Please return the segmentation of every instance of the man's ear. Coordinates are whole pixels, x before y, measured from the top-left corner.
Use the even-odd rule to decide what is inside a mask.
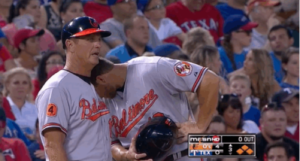
[[[75,47],[74,49],[75,45],[75,42],[73,40],[69,39],[68,38],[65,42],[66,47],[72,54],[75,50]]]

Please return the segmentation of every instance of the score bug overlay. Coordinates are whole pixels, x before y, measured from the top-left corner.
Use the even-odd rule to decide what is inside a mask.
[[[254,134],[189,134],[188,139],[188,150],[189,154],[188,155],[189,157],[206,158],[256,158],[256,135]]]

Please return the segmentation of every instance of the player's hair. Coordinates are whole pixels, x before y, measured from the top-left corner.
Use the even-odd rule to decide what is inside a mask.
[[[195,27],[197,28],[193,28],[187,32],[186,37],[183,43],[182,48],[185,54],[189,55],[198,47],[200,47],[206,45],[215,46],[215,44],[213,38],[209,32],[210,31],[204,30],[206,29],[199,27]]]
[[[124,32],[126,35],[126,31],[129,29],[132,29],[134,26],[134,19],[139,18],[145,19],[146,21],[146,17],[142,15],[134,15],[124,21]]]
[[[266,148],[265,149],[265,153],[267,156],[268,158],[268,153],[269,153],[271,149],[276,148],[283,148],[287,157],[287,158],[291,159],[289,158],[294,157],[294,151],[290,145],[288,143],[284,142],[276,142],[268,144]]]
[[[224,116],[225,111],[230,107],[237,110],[240,110],[240,118],[239,122],[237,126],[237,129],[242,129],[243,125],[243,113],[242,104],[239,99],[238,97],[229,96],[229,100],[221,99],[218,104],[217,110],[219,114],[219,115]]]
[[[207,67],[209,62],[212,62],[214,57],[218,55],[218,49],[216,47],[212,46],[204,45],[206,46],[197,47],[190,56],[192,62],[199,65]]]
[[[261,110],[261,119],[264,115],[264,114],[268,112],[269,111],[281,111],[285,112],[285,110],[282,106],[280,101],[278,100],[281,98],[275,99],[278,101],[276,102],[272,102],[265,105]],[[278,97],[280,97],[279,94]]]
[[[232,65],[234,70],[236,69],[236,65],[234,60],[234,56],[233,47],[231,43],[231,34],[225,34],[224,37],[222,45],[223,49],[224,47],[225,52],[229,59]]]
[[[280,25],[276,25],[271,28],[268,35],[268,39],[270,40],[270,36],[272,32],[282,29],[286,31],[287,34],[290,39],[293,38],[293,34],[291,30],[287,27],[283,25],[279,24]]]
[[[96,80],[98,75],[99,76],[105,74],[112,70],[114,67],[114,63],[113,63],[110,61],[104,58],[99,58],[99,63],[92,69],[91,76],[91,83],[96,86],[97,85]]]
[[[222,116],[218,115],[215,115],[212,119],[209,125],[206,130],[208,130],[211,124],[214,123],[220,123],[224,124],[225,128],[226,126],[226,124]]]
[[[49,52],[48,52],[44,54],[43,55],[40,61],[37,71],[37,78],[39,83],[40,89],[42,88],[45,83],[47,79],[46,67],[47,63],[48,60],[51,56],[56,55],[60,56],[65,62],[64,57],[60,52],[56,51],[51,51]]]
[[[241,73],[236,73],[238,74],[233,74],[229,79],[229,83],[230,85],[233,81],[237,80],[241,80],[246,81],[249,86],[248,85],[249,89],[251,86],[251,82],[249,76],[246,75]]]
[[[295,54],[298,54],[299,56],[299,49],[295,47],[290,47],[282,56],[282,61],[281,59],[282,64],[288,64],[289,60],[290,62],[290,57]],[[287,72],[284,68],[283,71],[285,74],[286,76]]]
[[[27,94],[27,99],[26,97],[27,101],[28,101],[32,102],[33,100],[32,93],[33,87],[30,75],[29,74],[25,68],[21,67],[18,67],[14,68],[4,73],[4,84],[3,82],[4,86],[3,94],[6,98],[9,94],[9,90],[7,88],[8,83],[10,83],[11,78],[16,75],[19,74],[23,74],[27,77],[29,86],[29,90],[30,89]]]
[[[260,99],[260,107],[266,105],[264,104],[268,103],[268,98],[272,97],[273,92],[274,80],[274,70],[272,60],[268,51],[263,49],[252,49],[251,51],[253,55],[254,61],[253,59],[254,64],[254,68],[256,68],[256,73],[258,80],[256,85],[257,89],[252,88],[252,94],[256,97]]]

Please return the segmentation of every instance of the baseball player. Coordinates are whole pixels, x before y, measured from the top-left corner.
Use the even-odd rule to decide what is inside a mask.
[[[116,161],[125,160],[139,160],[147,154],[137,154],[134,147],[135,138],[140,126],[147,122],[149,118],[156,116],[163,115],[167,116],[177,123],[179,129],[177,139],[178,143],[164,157],[163,161],[171,161],[176,160],[185,161],[200,160],[187,157],[188,152],[186,143],[188,133],[200,133],[205,131],[211,120],[217,106],[218,98],[218,90],[219,78],[214,74],[205,68],[192,63],[160,57],[141,57],[130,60],[128,63],[120,64],[114,64],[104,59],[100,59],[99,63],[92,71],[91,79],[99,96],[103,98],[107,106],[111,113],[111,118],[109,121],[109,126],[111,131],[112,143],[112,153],[113,157]],[[190,112],[188,103],[185,92],[197,92],[201,112],[197,111],[196,117],[196,124],[188,119],[193,116]]]
[[[66,52],[66,64],[64,68],[49,79],[40,91],[36,100],[36,105],[38,109],[39,128],[43,145],[45,149],[47,161],[108,161],[112,159],[110,147],[104,146],[110,143],[108,122],[110,117],[109,112],[107,108],[97,95],[93,86],[90,82],[90,74],[94,66],[98,64],[102,38],[111,35],[110,32],[101,30],[99,25],[94,18],[87,17],[79,17],[66,24],[62,30],[62,37],[63,47]]]

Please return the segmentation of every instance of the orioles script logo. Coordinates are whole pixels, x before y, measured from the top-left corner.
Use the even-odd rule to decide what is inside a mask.
[[[82,108],[82,114],[81,119],[88,119],[92,121],[94,121],[98,119],[100,117],[104,115],[109,114],[109,112],[104,102],[98,101],[98,106],[95,99],[93,97],[93,103],[91,106],[90,102],[85,99],[81,99],[79,103],[79,107]]]
[[[127,135],[134,126],[144,117],[146,113],[152,106],[158,98],[158,95],[155,94],[153,89],[151,89],[147,94],[140,99],[141,100],[134,105],[133,105],[128,108],[128,113],[125,108],[124,110],[123,108],[122,113],[120,120],[117,116],[113,115],[109,121],[109,123],[110,131],[114,130],[116,137],[126,137]]]

